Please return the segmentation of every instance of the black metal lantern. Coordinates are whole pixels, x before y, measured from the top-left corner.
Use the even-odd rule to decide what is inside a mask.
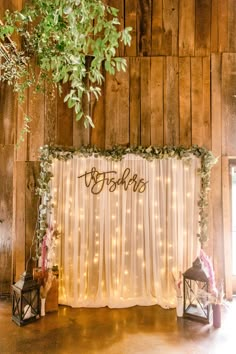
[[[15,283],[12,287],[13,292],[12,309],[12,320],[21,327],[36,320],[40,317],[40,287],[36,280],[34,280],[32,274],[24,272],[21,276],[20,280]]]
[[[203,264],[198,256],[193,263],[192,267],[187,270],[183,275],[184,291],[184,300],[183,317],[192,319],[197,320],[204,323],[209,323],[210,315],[209,292],[208,294],[209,284],[209,275],[206,269],[204,269]]]

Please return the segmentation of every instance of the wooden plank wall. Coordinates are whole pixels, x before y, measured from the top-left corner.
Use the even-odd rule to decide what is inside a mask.
[[[121,27],[132,26],[132,45],[125,49],[122,43],[116,53],[127,58],[127,71],[113,76],[104,73],[106,79],[102,89],[102,96],[99,101],[92,100],[90,105],[84,102],[86,110],[92,114],[96,129],[85,129],[82,122],[75,122],[73,112],[67,108],[60,96],[46,87],[45,94],[35,97],[31,89],[27,94],[24,106],[20,107],[15,104],[14,97],[10,89],[3,84],[0,89],[0,131],[1,157],[10,167],[3,170],[2,178],[7,178],[14,186],[14,208],[8,222],[11,230],[11,220],[14,220],[14,248],[13,269],[14,277],[24,269],[24,263],[29,251],[29,239],[35,224],[35,209],[38,202],[33,195],[38,168],[38,148],[45,143],[79,146],[83,144],[91,144],[107,148],[115,144],[147,145],[180,144],[184,145],[199,144],[210,149],[220,158],[212,173],[212,190],[210,196],[210,214],[208,253],[213,256],[218,279],[223,279],[224,268],[223,258],[224,250],[222,201],[223,197],[222,178],[222,156],[236,156],[236,35],[236,11],[235,0],[125,0],[121,1],[105,0],[109,5],[119,6]],[[13,143],[18,139],[23,120],[23,111],[32,115],[31,133],[16,152],[13,148]],[[21,8],[23,0],[3,0],[0,4],[0,18],[6,9]],[[13,169],[9,157],[14,155],[14,177],[12,182]],[[11,197],[1,190],[1,200]],[[65,84],[64,93],[69,88]],[[8,239],[7,233],[3,238]]]

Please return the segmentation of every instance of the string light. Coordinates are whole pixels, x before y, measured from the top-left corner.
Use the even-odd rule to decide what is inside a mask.
[[[143,249],[139,248],[138,250],[137,248],[137,254],[140,258],[143,254]]]

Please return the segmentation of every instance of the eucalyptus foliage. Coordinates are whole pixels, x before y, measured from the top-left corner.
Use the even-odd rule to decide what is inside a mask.
[[[51,194],[50,193],[50,179],[52,178],[51,167],[53,159],[57,159],[66,161],[73,158],[73,155],[87,157],[91,156],[100,157],[115,161],[121,161],[126,154],[134,154],[150,161],[157,159],[166,159],[170,158],[187,159],[191,159],[193,155],[201,160],[201,167],[199,170],[201,181],[201,189],[198,203],[199,211],[199,227],[200,231],[197,235],[202,246],[208,239],[208,232],[207,228],[208,224],[208,193],[210,189],[210,175],[212,166],[218,161],[211,152],[203,147],[195,145],[189,148],[186,148],[182,146],[167,146],[161,147],[151,146],[146,148],[141,146],[137,147],[127,147],[117,146],[108,150],[104,150],[94,147],[82,147],[78,149],[74,148],[66,148],[59,146],[50,146],[46,145],[40,148],[40,162],[41,170],[38,182],[37,194],[41,197],[41,204],[39,208],[38,221],[36,231],[37,244],[36,247],[37,258],[40,253],[40,247],[47,228],[47,215],[53,207]]]
[[[107,5],[101,0],[29,0],[21,11],[6,11],[4,22],[0,28],[0,57],[5,59],[0,61],[0,81],[5,81],[14,86],[14,91],[18,93],[20,101],[24,99],[25,91],[28,87],[33,86],[37,92],[43,89],[45,80],[60,88],[63,83],[70,82],[70,92],[63,98],[70,108],[74,108],[76,115],[76,120],[80,120],[83,116],[85,126],[93,125],[92,118],[84,112],[82,105],[82,97],[86,96],[89,102],[92,95],[98,99],[101,92],[100,87],[104,79],[102,67],[111,74],[115,74],[116,70],[126,70],[126,62],[125,58],[116,57],[116,53],[120,40],[126,45],[130,45],[131,39],[130,32],[132,28],[119,29],[118,9]],[[38,72],[33,69],[35,64],[39,68]],[[21,43],[21,49],[16,43]],[[12,38],[18,39],[15,43]]]

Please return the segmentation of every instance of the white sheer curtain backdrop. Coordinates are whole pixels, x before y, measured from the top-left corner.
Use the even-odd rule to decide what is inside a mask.
[[[145,305],[158,304],[165,308],[174,307],[176,302],[176,295],[172,280],[172,272],[184,271],[190,266],[198,253],[199,245],[197,238],[199,214],[197,204],[200,188],[200,178],[197,171],[200,166],[200,160],[194,157],[189,160],[181,160],[173,158],[149,161],[133,154],[128,154],[120,161],[116,162],[100,157],[83,157],[75,156],[67,161],[53,160],[52,169],[53,177],[50,186],[55,207],[49,217],[49,222],[54,223],[61,232],[57,247],[56,263],[60,270],[59,303],[77,307],[127,307],[135,305]],[[142,179],[146,182],[141,193],[132,189],[138,185],[133,182],[128,185],[120,184],[115,186],[112,180],[108,186],[106,179],[100,194],[91,193],[92,182],[88,188],[85,184],[85,177],[77,178],[93,168],[100,172],[115,171],[104,176],[108,179],[113,178],[117,181],[126,172],[130,171],[126,181],[136,175],[135,181]],[[94,187],[93,191],[97,193],[102,186],[102,181]],[[86,180],[89,185],[89,174]],[[113,192],[108,190],[117,187]]]

